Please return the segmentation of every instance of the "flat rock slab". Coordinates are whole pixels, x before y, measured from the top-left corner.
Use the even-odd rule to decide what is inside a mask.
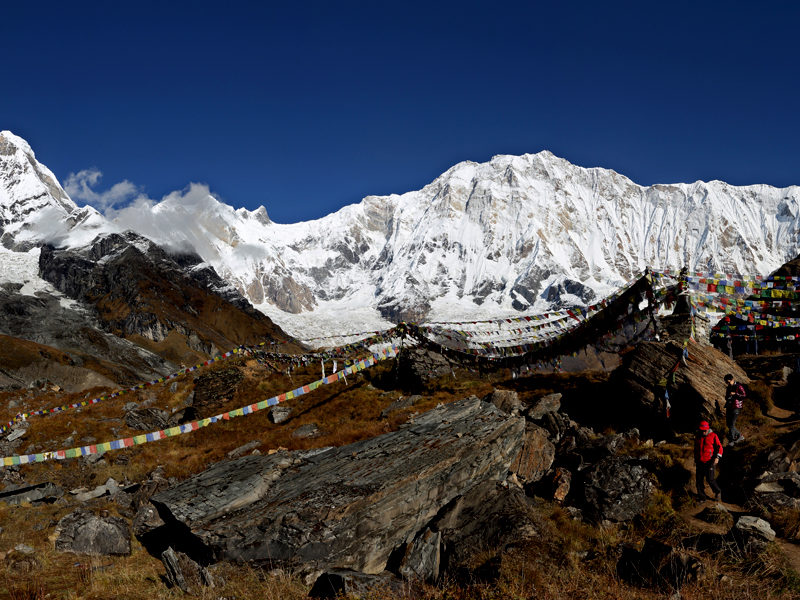
[[[33,485],[16,487],[10,486],[0,493],[0,502],[4,502],[10,505],[17,505],[24,502],[52,502],[63,496],[63,490],[55,484],[48,482]]]
[[[148,539],[183,539],[183,550],[206,561],[227,560],[312,566],[317,569],[342,568],[373,574],[382,572],[393,549],[412,541],[445,505],[483,481],[502,480],[521,447],[525,424],[524,419],[503,414],[497,408],[474,397],[430,410],[396,432],[315,454],[282,452],[265,456],[250,456],[218,463],[200,474],[155,495],[150,499],[166,524],[148,533]]]

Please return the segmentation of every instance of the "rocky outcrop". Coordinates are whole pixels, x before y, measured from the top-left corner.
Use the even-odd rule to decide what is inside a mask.
[[[313,453],[281,452],[267,456],[249,456],[216,464],[202,473],[153,496],[151,501],[166,524],[140,537],[144,543],[157,546],[159,537],[200,562],[224,559],[288,565],[301,564],[313,569],[346,568],[373,574],[383,571],[393,550],[412,541],[447,504],[484,481],[502,481],[521,445],[525,421],[502,414],[493,406],[473,397],[428,411],[398,431],[346,446]]]
[[[79,509],[62,518],[58,523],[56,531],[58,535],[55,544],[56,550],[79,554],[102,555],[129,555],[131,551],[130,528],[124,519],[103,514],[97,515],[85,509]]]
[[[398,356],[399,376],[405,388],[422,390],[434,380],[451,373],[452,369],[450,364],[444,356],[433,351],[422,348],[406,348]]]
[[[217,413],[224,401],[232,398],[239,384],[244,378],[244,374],[237,367],[220,368],[201,375],[196,378],[194,388],[195,393],[192,408],[195,418],[206,417]]]
[[[725,385],[722,378],[729,372],[739,381],[748,382],[747,374],[726,355],[711,347],[689,342],[687,358],[683,358],[683,345],[673,341],[663,342],[643,342],[624,357],[623,364],[613,373],[613,379],[619,391],[619,402],[615,404],[615,418],[618,422],[623,419],[634,425],[654,429],[664,429],[667,418],[664,391],[668,391],[671,408],[668,424],[677,430],[690,431],[695,429],[699,420],[713,416],[717,405],[724,405]]]
[[[585,487],[585,501],[590,514],[598,520],[606,519],[612,521],[627,521],[644,511],[655,487],[654,479],[646,467],[637,460],[612,456],[602,460],[589,470],[586,476]]]

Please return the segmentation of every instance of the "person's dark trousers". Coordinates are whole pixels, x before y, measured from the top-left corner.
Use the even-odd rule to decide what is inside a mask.
[[[735,442],[741,437],[741,433],[735,428],[736,421],[740,412],[740,409],[730,408],[726,410],[726,422],[729,432],[729,442]]]
[[[713,459],[705,463],[701,462],[696,462],[696,480],[697,492],[700,496],[705,495],[704,481],[707,480],[711,489],[715,495],[721,493],[721,489],[717,483],[715,477]]]

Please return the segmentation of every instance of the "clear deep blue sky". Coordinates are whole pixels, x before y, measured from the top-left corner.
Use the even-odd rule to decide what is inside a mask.
[[[265,205],[273,221],[288,222],[317,218],[371,194],[401,193],[420,188],[459,160],[486,161],[496,154],[519,154],[547,149],[577,164],[612,168],[643,184],[719,179],[735,184],[766,183],[778,186],[800,184],[800,2],[434,2],[419,2],[7,2],[0,13],[0,127],[23,136],[63,183],[69,174],[92,168],[102,172],[98,193],[125,179],[155,200],[192,182],[206,182],[217,196],[236,207]]]

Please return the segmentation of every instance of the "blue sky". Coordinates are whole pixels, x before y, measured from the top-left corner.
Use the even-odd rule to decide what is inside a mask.
[[[519,154],[547,149],[579,165],[610,167],[643,184],[719,179],[735,184],[767,183],[778,186],[800,184],[800,53],[797,46],[800,2],[775,0],[768,2],[280,2],[5,2],[0,20],[0,126],[26,138],[42,161],[82,199],[105,205],[142,194],[155,199],[199,181],[230,205],[252,209],[263,204],[277,223],[318,218],[370,194],[404,193],[421,187],[461,160],[486,161],[496,154]]]

